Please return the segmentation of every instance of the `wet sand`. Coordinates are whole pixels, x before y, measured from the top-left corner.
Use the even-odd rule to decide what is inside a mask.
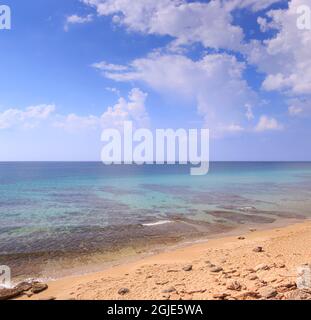
[[[20,299],[78,299],[162,299],[166,300],[187,299],[297,299],[309,294],[297,289],[296,282],[299,267],[305,264],[311,264],[311,220],[284,227],[270,225],[271,229],[257,231],[251,230],[249,225],[245,225],[243,229],[234,231],[231,236],[222,237],[219,233],[217,238],[206,240],[196,244],[189,244],[174,248],[162,253],[140,258],[136,261],[128,261],[116,266],[108,267],[100,271],[84,275],[64,277],[55,281],[48,282],[48,290],[30,297],[24,296]]]
[[[111,266],[134,261],[143,257],[169,250],[198,241],[234,235],[245,232],[250,228],[255,228],[259,230],[289,225],[302,220],[306,217],[296,214],[273,211],[261,211],[251,207],[238,208],[213,211],[203,211],[199,221],[181,214],[173,213],[157,221],[153,219],[147,220],[140,224],[113,226],[103,228],[97,227],[87,230],[78,228],[66,233],[55,241],[48,239],[31,243],[24,252],[18,253],[11,252],[5,255],[0,255],[0,260],[5,262],[4,264],[11,267],[14,284],[30,278],[48,280],[72,275],[76,275],[99,271]]]

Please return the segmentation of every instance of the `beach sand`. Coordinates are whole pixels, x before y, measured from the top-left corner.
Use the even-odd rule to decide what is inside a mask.
[[[239,236],[224,237],[182,247],[166,252],[143,258],[137,261],[126,263],[106,269],[102,271],[85,275],[65,277],[48,283],[48,289],[41,293],[29,297],[25,295],[19,298],[27,300],[48,299],[72,300],[89,299],[95,300],[106,299],[120,300],[129,299],[161,299],[165,300],[218,299],[299,299],[311,297],[311,292],[296,289],[296,281],[299,273],[298,268],[306,264],[311,264],[311,220],[305,222],[269,230],[250,230]]]

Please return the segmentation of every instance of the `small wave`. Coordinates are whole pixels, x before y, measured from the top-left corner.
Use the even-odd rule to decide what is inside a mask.
[[[153,223],[149,223],[141,224],[144,226],[154,226],[166,224],[171,223],[173,223],[173,221],[165,220],[161,220],[163,221],[158,221]]]

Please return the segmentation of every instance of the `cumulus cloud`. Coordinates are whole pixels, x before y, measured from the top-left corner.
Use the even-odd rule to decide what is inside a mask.
[[[59,115],[57,121],[54,122],[54,126],[72,132],[83,130],[97,130],[103,128],[115,128],[119,129],[123,127],[124,121],[132,121],[134,127],[149,127],[149,117],[145,105],[145,103],[148,95],[137,88],[133,88],[128,95],[128,100],[122,97],[118,101],[114,106],[108,107],[106,111],[100,116],[91,115],[85,116],[79,116],[75,114],[71,114],[64,116]]]
[[[311,0],[293,0],[289,2],[289,8],[281,10],[271,10],[266,15],[270,21],[269,23],[263,18],[259,21],[264,29],[273,28],[276,32],[276,36],[263,42],[253,41],[249,47],[248,57],[249,61],[257,66],[258,70],[266,74],[266,78],[263,83],[263,88],[268,91],[278,91],[293,95],[298,95],[311,94],[311,61],[310,57],[311,39],[311,34],[310,30],[300,30],[297,26],[297,20],[299,16],[297,13],[298,8],[303,5],[308,5],[311,9]]]
[[[43,104],[45,105],[31,106],[24,110],[16,109],[8,109],[1,113],[0,114],[0,129],[9,129],[13,127],[19,126],[24,128],[37,126],[43,121],[47,119],[54,113],[55,109],[55,105],[47,105]]]
[[[237,123],[246,119],[245,110],[245,105],[251,103],[257,97],[243,78],[243,73],[246,65],[242,62],[238,61],[236,57],[226,54],[207,54],[203,58],[196,61],[182,55],[174,54],[162,54],[156,51],[144,58],[134,60],[129,65],[125,67],[126,71],[108,71],[104,72],[105,76],[116,81],[141,81],[145,83],[153,89],[161,93],[169,93],[175,95],[178,91],[178,95],[190,98],[196,103],[198,113],[203,116],[206,124],[210,129],[216,130],[220,126],[227,126],[231,125],[233,121]]]
[[[9,129],[14,127],[19,128],[34,128],[43,123],[47,126],[63,129],[67,131],[74,132],[85,130],[99,130],[103,128],[118,128],[123,127],[123,121],[132,121],[134,127],[142,127],[144,128],[149,127],[150,123],[148,112],[146,110],[146,104],[147,94],[137,88],[133,88],[129,93],[127,98],[120,97],[115,105],[109,107],[100,115],[91,115],[83,116],[72,113],[67,115],[60,114],[55,112],[56,108],[55,105],[46,105],[30,106],[24,110],[18,109],[8,109],[1,113],[0,114],[0,130]]]
[[[187,96],[194,100],[199,114],[203,117],[206,125],[214,131],[225,132],[247,131],[255,117],[254,109],[257,102],[257,95],[249,86],[243,74],[248,64],[256,66],[258,71],[266,76],[261,87],[267,91],[277,91],[285,94],[288,100],[301,99],[311,94],[311,62],[310,58],[311,32],[297,29],[297,8],[301,5],[311,5],[311,0],[290,0],[287,8],[270,10],[272,6],[285,1],[279,0],[232,0],[228,1],[214,0],[208,2],[179,0],[81,0],[86,4],[95,8],[99,16],[111,16],[113,23],[122,26],[131,31],[149,35],[171,36],[171,41],[166,48],[171,50],[165,51],[161,49],[146,56],[132,61],[128,65],[112,64],[105,61],[94,64],[93,67],[101,71],[106,77],[115,81],[141,81],[153,89],[162,93],[176,93],[180,96]],[[233,19],[233,14],[240,8],[260,13],[257,21],[262,32],[273,31],[273,36],[264,40],[256,40],[246,41],[243,30]],[[185,46],[200,42],[204,48],[213,48],[201,54],[201,58],[196,60],[189,58],[184,51]],[[275,119],[262,116],[255,131],[273,130],[282,128]],[[289,103],[289,115],[305,114],[308,107]],[[237,57],[236,52],[243,54]]]
[[[102,126],[110,128],[111,126],[119,128],[123,126],[124,121],[132,121],[135,127],[140,127],[145,128],[150,126],[150,120],[148,114],[146,110],[145,103],[148,95],[137,88],[133,88],[130,92],[128,96],[128,100],[121,97],[118,101],[118,103],[113,106],[108,108],[106,112],[102,114],[100,121]]]
[[[283,125],[281,124],[274,118],[263,115],[264,116],[261,116],[259,121],[255,129],[256,132],[259,132],[275,130],[281,130],[283,129]]]
[[[124,26],[130,30],[147,34],[170,36],[175,40],[175,46],[200,42],[206,47],[231,49],[236,50],[239,48],[243,39],[243,30],[238,26],[233,24],[233,18],[230,10],[227,10],[222,1],[216,0],[204,3],[199,1],[193,2],[188,2],[184,0],[123,0],[82,0],[86,4],[95,7],[99,16],[112,16],[114,23]]]

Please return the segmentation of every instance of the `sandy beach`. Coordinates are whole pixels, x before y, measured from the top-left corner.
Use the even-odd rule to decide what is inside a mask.
[[[141,299],[185,300],[198,299],[237,299],[241,300],[256,299],[311,299],[311,288],[302,290],[297,288],[297,279],[300,267],[311,263],[311,220],[308,221],[284,227],[258,231],[250,230],[240,235],[214,239],[180,248],[167,252],[144,258],[134,262],[124,264],[106,269],[100,272],[79,276],[67,277],[48,283],[48,289],[38,294],[25,294],[18,299],[45,300],[68,300],[111,299],[115,300],[132,299],[136,300]]]

